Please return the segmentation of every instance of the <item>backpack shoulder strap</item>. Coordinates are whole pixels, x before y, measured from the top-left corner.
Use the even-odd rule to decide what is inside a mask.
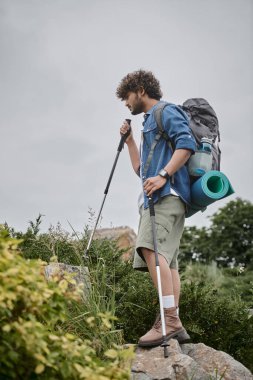
[[[146,176],[148,168],[149,168],[151,161],[153,156],[154,150],[158,142],[162,136],[159,132],[156,135],[154,140],[152,144],[149,152],[148,157],[145,164],[143,172],[143,175]]]
[[[172,151],[173,152],[174,150],[170,139],[163,127],[163,122],[162,117],[164,108],[170,104],[166,102],[161,102],[163,103],[158,104],[157,108],[155,109],[154,114],[155,120],[158,127],[159,132],[161,136],[165,139]]]
[[[164,131],[162,119],[162,116],[164,108],[169,104],[165,102],[161,102],[156,108],[154,112],[154,115],[156,123],[158,127],[159,132],[162,136],[163,135],[165,131]],[[168,139],[168,136],[167,137]]]
[[[172,151],[173,152],[174,150],[172,146],[172,144],[169,137],[163,127],[162,115],[163,113],[164,108],[169,104],[165,102],[159,103],[155,110],[154,113],[155,120],[158,128],[158,132],[156,135],[150,150],[149,153],[143,172],[145,177],[154,152],[155,147],[162,136],[162,138],[164,138]],[[174,176],[175,175],[171,176],[171,182],[174,183]]]
[[[145,166],[143,171],[143,175],[146,176],[147,171],[152,159],[153,154],[156,146],[161,137],[165,139],[168,145],[172,151],[173,152],[174,150],[170,139],[163,127],[163,125],[162,116],[164,108],[170,103],[165,102],[161,102],[156,108],[154,112],[154,116],[158,129],[158,133],[157,133],[153,142],[151,146]],[[174,183],[174,176],[172,176],[172,183]]]
[[[154,115],[156,123],[158,127],[158,132],[155,136],[154,140],[150,148],[150,149],[147,160],[144,167],[143,174],[145,176],[146,176],[148,168],[149,168],[153,155],[155,148],[161,137],[165,138],[166,133],[165,132],[162,125],[162,114],[164,107],[169,103],[161,102],[156,108],[154,112]]]

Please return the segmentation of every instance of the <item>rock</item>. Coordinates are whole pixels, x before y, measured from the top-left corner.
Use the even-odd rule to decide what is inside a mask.
[[[172,339],[168,348],[169,354],[169,358],[164,358],[163,348],[161,346],[149,349],[137,348],[136,352],[136,356],[132,365],[131,380],[209,380],[213,379],[236,380],[253,380],[253,377],[249,370],[230,356],[222,351],[217,351],[201,343],[197,344],[185,344],[180,346],[176,340]]]
[[[128,260],[132,257],[134,250],[136,239],[136,235],[133,229],[132,229],[128,227],[118,227],[116,228],[110,228],[100,229],[95,232],[94,238],[97,239],[102,239],[117,240],[117,246],[121,249],[127,250],[122,256],[123,260]]]
[[[222,351],[218,351],[201,343],[196,344],[188,344],[182,345],[182,352],[188,355],[198,363],[206,372],[211,373],[215,369],[220,376],[224,373],[223,379],[227,380],[241,380],[246,379],[248,380],[253,379],[253,377],[249,370],[245,367],[242,364],[226,353]]]
[[[77,284],[79,284],[83,283],[84,285],[84,298],[86,298],[88,293],[91,286],[88,267],[78,266],[68,265],[63,263],[59,263],[55,262],[57,263],[51,263],[45,267],[45,275],[47,279],[50,279],[50,277],[56,274],[66,272],[73,274],[73,277]]]

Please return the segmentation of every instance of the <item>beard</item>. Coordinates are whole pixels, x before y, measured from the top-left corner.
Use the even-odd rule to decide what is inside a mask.
[[[143,108],[144,108],[143,104],[140,98],[138,97],[136,97],[136,102],[132,105],[131,109],[132,107],[131,114],[133,115],[137,115],[143,112]]]

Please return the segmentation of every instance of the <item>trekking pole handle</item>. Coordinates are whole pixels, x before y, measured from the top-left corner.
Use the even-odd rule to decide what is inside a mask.
[[[152,216],[156,216],[155,215],[154,205],[152,197],[149,197],[148,200],[149,207],[150,211],[150,215]]]
[[[117,152],[121,152],[122,149],[124,145],[125,141],[130,134],[131,132],[131,128],[130,123],[131,125],[131,119],[125,119],[128,124],[130,127],[126,133],[121,136],[121,139],[117,150],[119,151]]]

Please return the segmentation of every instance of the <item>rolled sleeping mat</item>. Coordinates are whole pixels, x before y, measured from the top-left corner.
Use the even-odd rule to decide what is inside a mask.
[[[192,184],[191,189],[191,203],[186,214],[186,217],[189,217],[199,211],[204,211],[207,206],[234,193],[234,190],[230,182],[226,176],[221,172],[212,170],[206,173]]]

